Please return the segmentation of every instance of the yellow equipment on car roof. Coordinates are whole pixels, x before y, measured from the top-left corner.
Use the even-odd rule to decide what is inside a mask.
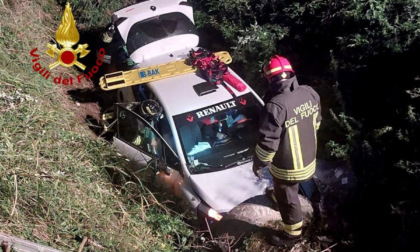
[[[117,89],[140,84],[149,82],[172,77],[184,74],[195,72],[197,69],[192,66],[188,64],[188,59],[180,60],[148,67],[140,68],[127,71],[122,71],[106,74],[100,78],[99,82],[101,89],[108,91],[109,90]],[[229,65],[232,61],[230,54],[226,51],[215,52],[215,55],[218,56],[219,60]]]

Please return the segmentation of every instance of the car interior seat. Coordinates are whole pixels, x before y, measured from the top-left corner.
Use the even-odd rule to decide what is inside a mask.
[[[187,153],[191,151],[195,145],[202,141],[203,141],[199,123],[193,123],[193,124],[185,126],[181,128],[180,129],[180,133],[184,150]]]

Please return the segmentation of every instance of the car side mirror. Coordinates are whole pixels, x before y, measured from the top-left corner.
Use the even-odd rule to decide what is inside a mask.
[[[170,175],[171,173],[170,169],[167,166],[167,165],[164,160],[156,156],[155,155],[152,159],[147,162],[147,166],[152,168],[153,169],[157,172],[163,171],[166,175]]]

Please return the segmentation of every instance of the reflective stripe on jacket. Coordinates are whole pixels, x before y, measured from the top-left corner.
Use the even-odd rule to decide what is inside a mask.
[[[319,95],[310,87],[305,85],[299,86],[295,76],[285,82],[279,84],[280,89],[272,95],[271,99],[266,104],[259,131],[260,135],[255,151],[259,160],[266,164],[271,163],[270,168],[272,175],[280,179],[291,181],[303,181],[309,179],[315,173],[317,142],[316,133],[321,121],[321,111]]]

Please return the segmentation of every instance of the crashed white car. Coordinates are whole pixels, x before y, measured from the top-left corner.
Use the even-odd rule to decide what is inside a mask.
[[[117,98],[119,102],[114,107],[116,133],[113,142],[119,153],[128,158],[130,170],[135,174],[140,174],[144,171],[154,169],[155,181],[178,197],[197,217],[216,223],[224,219],[229,219],[229,213],[253,199],[263,198],[266,204],[263,208],[274,212],[266,202],[270,202],[265,195],[265,189],[271,184],[270,179],[258,179],[252,171],[252,159],[257,138],[259,116],[263,105],[262,99],[229,67],[228,71],[245,85],[244,89],[238,90],[226,83],[222,85],[211,85],[198,71],[122,88],[118,89]],[[131,60],[135,63],[134,68],[148,67],[188,58],[191,48],[198,48],[199,38],[195,28],[192,9],[186,1],[176,0],[151,0],[136,4],[115,12],[113,17],[114,29],[122,41]],[[162,115],[151,120],[142,114],[141,103],[147,100],[155,100],[162,109]],[[246,222],[255,222],[267,216],[261,211],[251,212],[242,211],[246,216]],[[146,75],[161,74],[161,70],[157,67]],[[279,219],[280,215],[276,211],[272,219]],[[139,72],[138,78],[142,78],[143,74]],[[264,225],[261,220],[257,225]]]

